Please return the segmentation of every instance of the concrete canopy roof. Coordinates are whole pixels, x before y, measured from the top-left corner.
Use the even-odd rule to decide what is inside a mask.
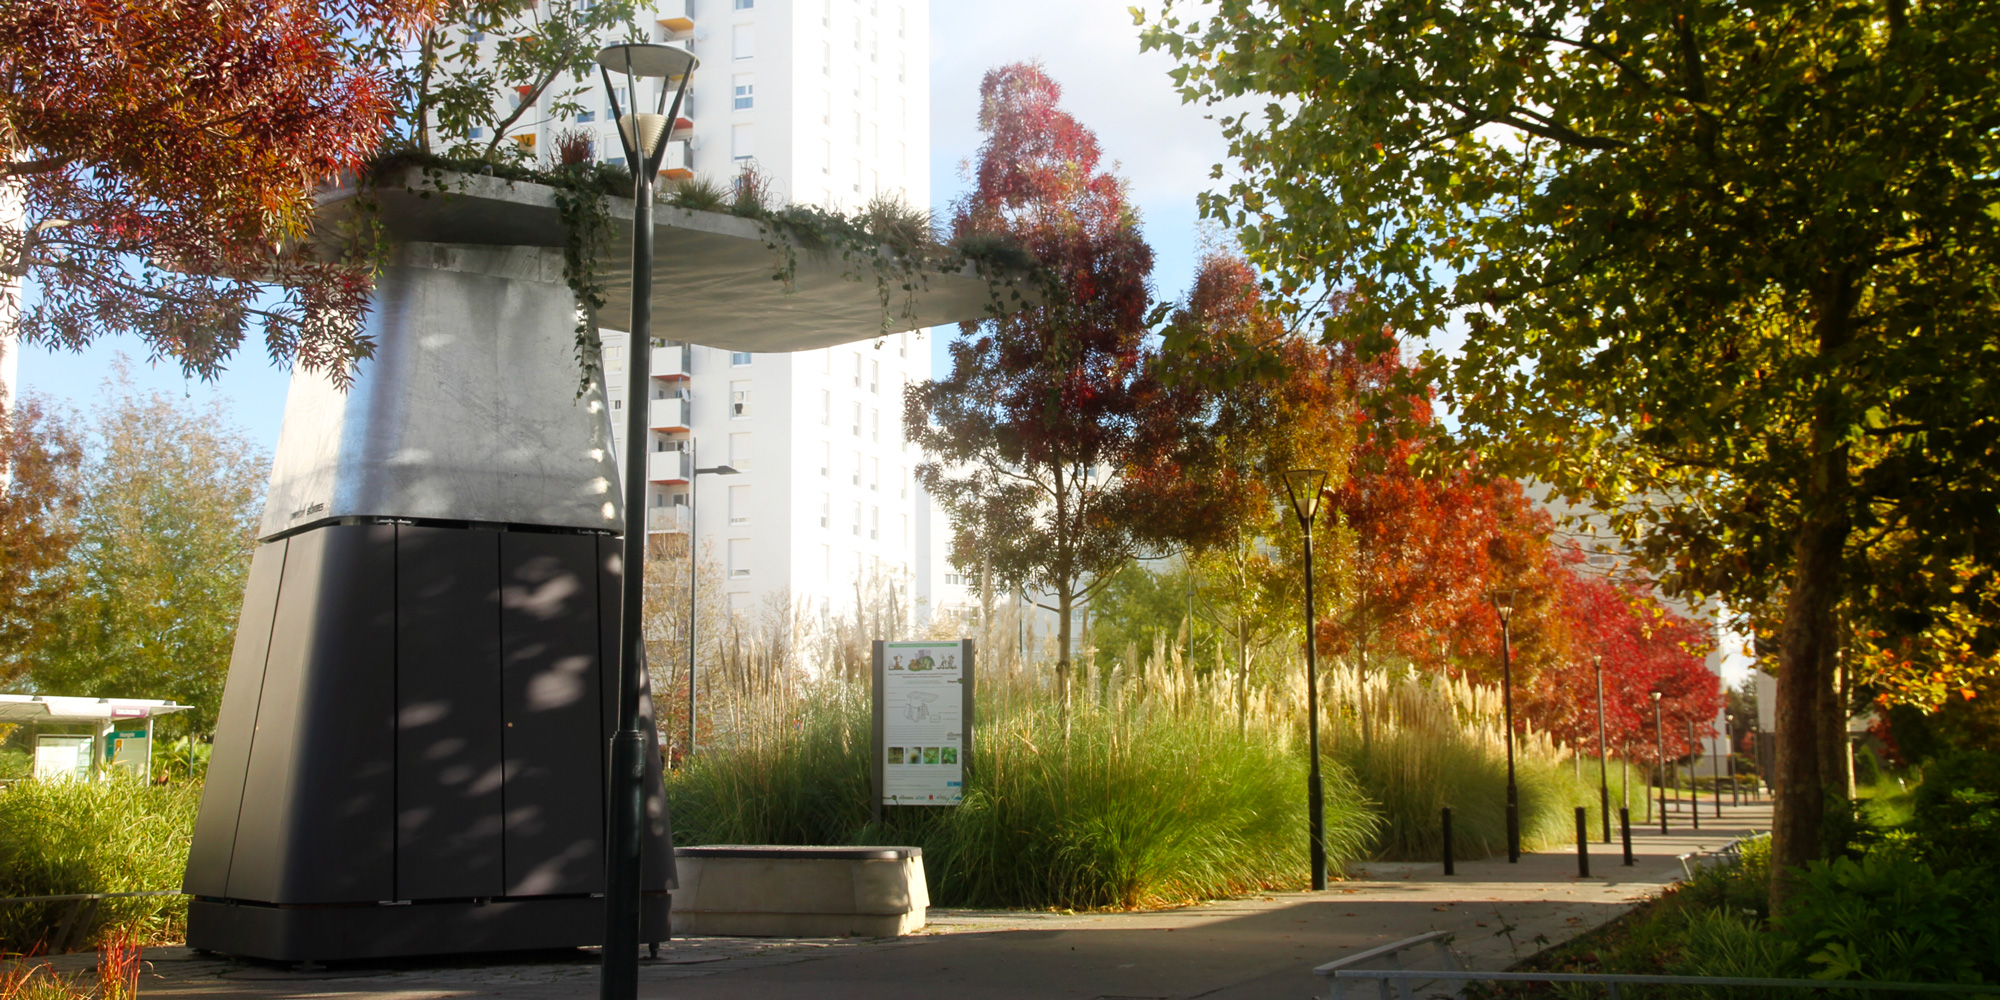
[[[900,277],[892,277],[886,311],[871,261],[843,262],[838,255],[796,248],[793,287],[776,278],[787,257],[757,221],[720,213],[696,212],[660,205],[655,210],[652,334],[732,350],[763,352],[798,351],[875,338],[879,335],[987,317],[1003,298],[1012,309],[1015,297],[972,271],[928,274],[914,293],[903,292]],[[393,240],[492,246],[563,247],[568,236],[550,186],[477,174],[433,173],[446,190],[427,180],[419,167],[378,182],[368,193],[380,207],[379,217]],[[629,199],[608,198],[613,231],[608,254],[597,263],[608,300],[598,319],[605,328],[623,329],[631,308],[632,205]],[[321,196],[322,220],[336,221],[355,212],[357,191],[349,186]]]
[[[148,699],[123,699],[0,694],[0,723],[86,723],[114,719],[143,718],[190,710],[192,706],[179,705],[171,701]]]

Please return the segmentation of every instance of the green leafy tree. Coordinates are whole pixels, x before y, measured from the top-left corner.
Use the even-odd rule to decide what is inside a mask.
[[[1384,330],[1431,333],[1458,316],[1468,325],[1462,353],[1428,353],[1415,373],[1458,410],[1457,442],[1492,471],[1535,476],[1611,515],[1621,532],[1641,542],[1668,587],[1776,609],[1779,730],[1774,898],[1782,901],[1788,872],[1820,853],[1823,803],[1838,781],[1822,767],[1819,737],[1844,723],[1832,689],[1837,615],[1873,532],[1921,524],[1919,546],[1943,558],[1995,551],[1996,377],[2000,219],[1993,180],[2000,144],[1992,116],[2000,86],[2000,6],[1976,2],[1815,3],[1739,0],[1695,6],[1649,0],[1595,3],[1225,0],[1189,23],[1169,12],[1148,27],[1146,44],[1173,52],[1184,95],[1195,102],[1262,96],[1264,109],[1224,119],[1240,179],[1205,200],[1206,211],[1237,226],[1251,259],[1295,288],[1352,288],[1349,307],[1327,319],[1328,335],[1380,340]]]
[[[199,735],[212,732],[224,684],[268,468],[268,457],[230,426],[218,403],[196,408],[157,393],[140,393],[121,366],[102,388],[103,407],[88,427],[78,537],[60,579],[62,597],[37,625],[21,654],[35,691],[67,695],[171,698],[196,708],[173,717],[171,727]]]
[[[62,573],[78,536],[76,523],[81,502],[78,472],[82,456],[81,442],[69,423],[49,415],[40,401],[31,397],[20,400],[10,412],[0,412],[0,685],[12,684],[33,665],[31,640],[40,624],[63,598]]]

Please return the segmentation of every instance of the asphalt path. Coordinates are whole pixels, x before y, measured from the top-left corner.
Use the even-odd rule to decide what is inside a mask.
[[[1080,1000],[1301,1000],[1327,992],[1311,969],[1337,957],[1432,930],[1453,932],[1455,949],[1473,968],[1502,969],[1542,948],[1607,922],[1683,875],[1679,854],[1712,852],[1738,837],[1769,829],[1769,806],[1726,807],[1717,821],[1704,803],[1703,831],[1688,830],[1682,813],[1670,835],[1635,830],[1636,866],[1622,866],[1615,845],[1592,844],[1592,878],[1578,878],[1574,849],[1458,864],[1456,876],[1445,877],[1439,864],[1358,865],[1325,892],[1276,893],[1152,912],[1071,914],[1010,911],[933,910],[925,931],[900,939],[693,939],[673,941],[658,960],[641,964],[640,997],[682,1000],[930,1000],[1002,998],[1076,998]],[[151,951],[141,996],[167,998],[367,998],[375,1000],[487,997],[526,1000],[596,996],[595,953],[584,951],[345,965],[310,970],[232,961],[169,948]],[[58,969],[82,970],[94,957],[76,954],[55,960]]]

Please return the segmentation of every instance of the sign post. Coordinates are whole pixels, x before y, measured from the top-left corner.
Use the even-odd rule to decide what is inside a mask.
[[[975,648],[971,639],[947,641],[873,642],[872,672],[873,790],[871,809],[875,821],[881,821],[884,806],[947,806],[961,804],[972,745]]]

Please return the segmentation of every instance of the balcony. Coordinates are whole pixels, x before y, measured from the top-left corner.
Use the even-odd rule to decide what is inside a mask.
[[[673,505],[669,506],[649,508],[647,512],[647,528],[648,532],[685,533],[689,531],[689,519],[688,508],[684,505]]]
[[[669,399],[654,399],[649,401],[649,427],[654,430],[685,431],[691,427],[691,400],[685,397]]]
[[[691,478],[691,466],[689,453],[678,451],[650,452],[647,457],[648,481],[658,483],[688,482]]]
[[[684,345],[679,346],[657,347],[652,349],[650,360],[650,376],[656,378],[688,378],[690,373],[690,349]]]
[[[694,29],[694,22],[688,9],[688,0],[659,0],[655,8],[655,14],[663,36],[662,40],[684,40],[692,37]]]

